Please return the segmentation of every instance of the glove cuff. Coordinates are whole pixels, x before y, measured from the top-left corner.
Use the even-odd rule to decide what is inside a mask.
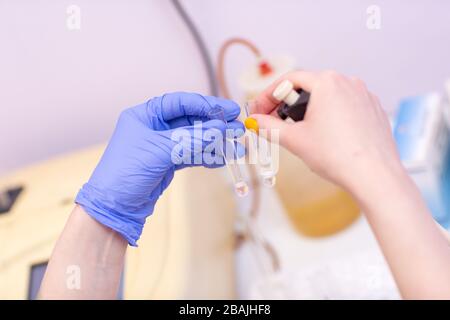
[[[86,183],[79,192],[74,202],[79,205],[93,218],[100,223],[114,230],[123,236],[131,246],[137,247],[137,240],[139,239],[142,232],[145,221],[137,221],[130,218],[133,217],[133,212],[125,212],[121,210],[116,210],[119,205],[115,204],[111,206],[104,205],[112,201],[102,196],[102,193],[88,183]],[[150,213],[153,211],[154,205],[152,202],[145,210]]]

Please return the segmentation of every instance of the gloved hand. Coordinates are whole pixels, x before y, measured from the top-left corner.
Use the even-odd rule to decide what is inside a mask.
[[[214,148],[210,148],[212,141],[203,141],[203,132],[210,129],[216,130],[225,138],[225,132],[244,133],[243,124],[236,120],[240,112],[240,106],[229,100],[190,93],[173,93],[151,99],[146,103],[130,108],[122,112],[112,137],[100,161],[91,177],[78,193],[75,202],[83,207],[88,214],[101,223],[120,233],[133,246],[137,246],[136,242],[140,236],[146,219],[153,211],[156,201],[172,180],[175,170],[194,165],[203,165],[207,167],[223,166],[223,162],[207,164],[203,161],[198,164],[179,162],[186,159],[186,151],[191,153],[189,157],[198,159],[199,152],[202,156],[218,157],[223,160],[221,155],[214,154]],[[207,115],[210,109],[218,105],[222,107],[228,124],[218,120],[208,120]],[[180,149],[180,142],[173,138],[180,129],[189,136],[188,143],[182,143],[183,148]],[[201,128],[193,124],[197,121],[201,121]]]

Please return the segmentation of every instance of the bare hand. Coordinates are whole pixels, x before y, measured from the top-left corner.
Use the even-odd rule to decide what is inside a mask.
[[[402,170],[401,165],[387,116],[380,105],[378,98],[369,91],[361,80],[344,76],[333,71],[319,72],[296,71],[287,74],[263,92],[251,105],[253,118],[257,119],[260,129],[280,129],[280,143],[289,150],[301,158],[314,171],[320,175],[348,189],[354,189],[356,184],[361,184],[361,180],[366,174],[376,172],[378,167],[387,166],[391,169]],[[272,92],[280,82],[287,79],[296,87],[312,93],[304,121],[293,123],[282,121],[276,114],[275,109],[279,102],[272,97]]]

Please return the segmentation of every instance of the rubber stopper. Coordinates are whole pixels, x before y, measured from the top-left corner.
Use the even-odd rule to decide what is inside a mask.
[[[259,131],[259,127],[256,119],[249,117],[245,119],[244,123],[245,127],[249,130],[251,130],[257,133]]]

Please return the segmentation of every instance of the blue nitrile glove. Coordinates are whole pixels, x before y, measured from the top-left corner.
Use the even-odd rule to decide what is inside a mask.
[[[185,151],[179,151],[180,142],[173,139],[175,133],[189,135],[191,142],[183,144],[183,149],[188,148],[195,158],[199,153],[204,156],[215,156],[220,158],[219,163],[211,164],[199,163],[208,167],[223,166],[223,158],[208,147],[213,143],[202,139],[205,130],[212,129],[224,135],[227,128],[243,134],[244,128],[242,123],[236,120],[240,112],[240,107],[233,101],[190,93],[172,93],[154,98],[143,104],[128,109],[122,112],[112,137],[100,161],[91,177],[78,193],[75,202],[83,207],[88,214],[101,223],[122,234],[131,245],[135,246],[141,234],[146,219],[153,211],[156,201],[172,180],[175,170],[199,164],[179,163],[186,156]],[[209,110],[216,105],[223,107],[227,125],[221,120],[208,120],[207,115]],[[200,130],[197,121],[202,121]]]

